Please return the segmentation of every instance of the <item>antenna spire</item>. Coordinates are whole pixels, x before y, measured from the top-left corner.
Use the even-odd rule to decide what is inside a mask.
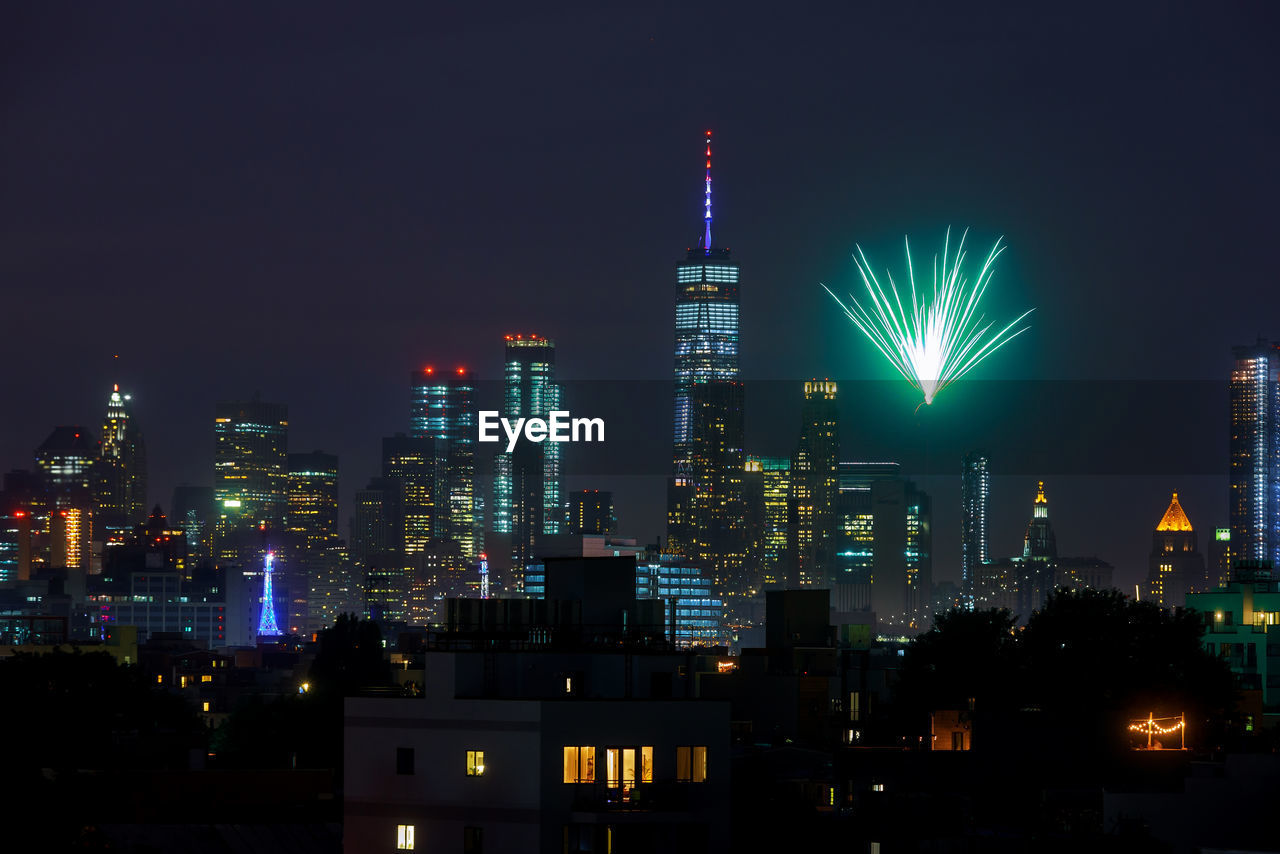
[[[711,199],[712,191],[711,164],[711,141],[712,131],[708,129],[705,133],[706,163],[704,215],[705,230],[703,244],[704,251],[709,254],[712,246],[712,235],[711,231],[712,221],[712,203]]]

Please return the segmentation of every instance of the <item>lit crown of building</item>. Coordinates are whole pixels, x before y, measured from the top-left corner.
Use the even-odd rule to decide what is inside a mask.
[[[1155,529],[1159,532],[1172,531],[1184,531],[1189,532],[1193,530],[1192,525],[1179,503],[1177,492],[1172,492],[1171,503]]]

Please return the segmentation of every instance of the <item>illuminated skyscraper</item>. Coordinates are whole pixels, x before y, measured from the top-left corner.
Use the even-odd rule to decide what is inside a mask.
[[[315,450],[310,453],[288,453],[286,530],[297,536],[306,550],[320,552],[334,544],[338,539],[338,457]]]
[[[676,267],[673,468],[668,494],[668,547],[710,567],[718,590],[731,595],[744,592],[750,582],[743,577],[747,536],[742,482],[744,455],[743,391],[739,367],[739,267],[731,261],[729,249],[716,247],[712,237],[711,176],[711,131],[705,137],[706,172],[702,236],[697,247],[688,250],[685,261]]]
[[[256,397],[249,402],[217,404],[215,421],[214,484],[216,506],[221,518],[220,528],[225,531],[247,528],[277,530],[283,526],[287,503],[287,440],[288,424],[287,405],[260,402]]]
[[[438,499],[437,490],[445,485],[445,456],[440,447],[444,441],[398,435],[382,439],[382,480],[386,487],[384,502],[390,538],[388,550],[408,554],[421,553],[434,535],[437,512],[447,512]]]
[[[439,449],[443,455],[442,466],[444,481],[436,490],[439,502],[434,520],[434,534],[437,538],[450,539],[459,543],[464,556],[471,560],[479,553],[483,527],[478,517],[475,492],[476,413],[474,403],[474,377],[464,367],[437,371],[433,366],[410,373],[410,429],[412,438],[437,440]]]
[[[511,453],[502,452],[495,456],[493,530],[511,537],[512,586],[519,591],[524,570],[535,558],[536,541],[539,536],[562,533],[564,526],[561,468],[561,443],[547,441],[536,443],[521,439]],[[537,335],[506,335],[505,340],[505,403],[503,416],[510,419],[535,417],[546,418],[561,406],[561,387],[555,381],[555,349],[553,341]]]
[[[1235,559],[1269,561],[1273,567],[1280,566],[1280,346],[1261,339],[1255,345],[1235,347],[1229,389],[1230,421],[1230,480],[1229,507],[1232,551]]]
[[[145,446],[141,432],[131,411],[132,395],[121,393],[116,384],[109,399],[102,432],[101,453],[97,480],[99,517],[104,524],[123,533],[147,515],[147,475]]]
[[[61,501],[72,497],[78,502],[89,502],[92,491],[94,470],[99,458],[99,445],[90,430],[74,425],[56,427],[35,452],[36,465],[46,491]]]
[[[315,450],[310,453],[290,453],[288,458],[286,530],[289,534],[284,571],[283,600],[288,602],[287,625],[291,633],[305,633],[323,627],[312,619],[310,604],[314,587],[329,577],[335,568],[333,549],[338,545],[338,457]]]
[[[930,496],[900,474],[899,464],[891,462],[840,462],[839,467],[839,490],[836,513],[835,584],[866,586],[865,600],[878,618],[899,625],[922,624],[932,603],[932,533]]]
[[[971,606],[973,601],[974,583],[979,573],[979,567],[990,561],[989,538],[990,462],[985,453],[975,451],[966,455],[963,462],[962,481],[962,541],[961,545],[962,571],[961,594],[964,602]]]
[[[770,588],[785,584],[785,559],[788,530],[788,506],[791,478],[791,459],[783,457],[764,457],[748,456],[745,466],[746,478],[759,478],[759,487],[751,493],[760,505],[752,511],[759,519],[760,583]]]
[[[1208,589],[1203,557],[1198,550],[1197,536],[1189,519],[1179,503],[1177,493],[1174,491],[1169,507],[1155,528],[1149,562],[1145,597],[1166,607],[1183,607],[1186,594]]]
[[[828,380],[805,382],[800,441],[791,463],[790,492],[788,503],[788,583],[792,586],[813,586],[829,588],[835,579],[834,548],[836,498],[839,490],[838,475],[839,435],[838,431],[837,384]]]

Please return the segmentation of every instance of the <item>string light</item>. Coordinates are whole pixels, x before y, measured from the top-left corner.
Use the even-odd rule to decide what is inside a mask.
[[[1150,718],[1129,724],[1130,731],[1151,735],[1164,735],[1183,729],[1186,722],[1180,717]],[[1177,722],[1167,727],[1162,726],[1156,721],[1173,720]]]

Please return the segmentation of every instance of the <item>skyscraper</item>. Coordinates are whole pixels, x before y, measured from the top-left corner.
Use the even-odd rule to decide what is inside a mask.
[[[962,600],[972,608],[975,580],[979,574],[979,567],[990,561],[989,536],[990,463],[986,453],[975,451],[966,455],[963,461],[962,480],[962,541],[961,545],[962,571],[961,592]]]
[[[410,435],[415,438],[436,440],[442,457],[443,482],[435,490],[440,502],[435,515],[434,536],[459,543],[465,557],[473,559],[480,551],[482,528],[477,512],[475,490],[476,413],[474,403],[474,378],[467,369],[441,370],[430,366],[410,373]]]
[[[331,581],[330,577],[338,568],[333,550],[338,545],[338,457],[314,450],[310,453],[290,453],[288,459],[286,528],[289,538],[283,575],[284,599],[288,602],[287,625],[290,631],[305,634],[323,627],[326,623],[312,614],[311,601],[318,585]]]
[[[287,455],[288,469],[286,485],[287,503],[285,528],[298,538],[302,547],[307,551],[320,552],[338,540],[338,456],[318,451],[307,453],[291,453]]]
[[[91,498],[94,468],[99,458],[99,444],[88,429],[76,425],[57,426],[35,451],[36,465],[46,491],[61,502],[74,497],[78,502],[88,502]]]
[[[788,506],[791,478],[791,459],[784,457],[764,457],[748,456],[745,466],[747,478],[758,477],[760,482],[754,494],[761,505],[752,512],[759,518],[759,533],[760,583],[766,587],[781,586],[785,581],[786,571],[785,560],[788,532]]]
[[[837,384],[828,380],[804,382],[800,441],[792,460],[788,506],[788,583],[793,586],[813,586],[829,588],[834,581],[835,505],[839,489],[838,476],[839,435],[838,431]]]
[[[1155,528],[1149,562],[1145,597],[1167,607],[1183,607],[1186,594],[1207,589],[1204,558],[1198,550],[1197,536],[1189,519],[1178,501],[1178,494],[1174,492],[1169,506]]]
[[[898,464],[891,462],[840,462],[839,467],[839,492],[836,511],[835,574],[833,583],[867,586],[866,600],[879,619],[903,625],[922,618],[932,602],[932,531],[931,498],[913,482],[902,478]]]
[[[142,434],[132,413],[132,395],[120,393],[119,386],[115,385],[109,398],[102,431],[101,456],[97,480],[98,496],[98,511],[103,523],[114,529],[126,531],[146,516],[147,482],[146,453]]]
[[[215,421],[214,486],[216,506],[221,518],[220,528],[227,530],[250,528],[277,530],[282,527],[287,506],[287,440],[288,424],[287,405],[261,402],[256,396],[249,402],[217,403]]]
[[[445,485],[445,458],[439,447],[444,442],[426,438],[416,438],[398,434],[382,439],[382,480],[388,488],[384,500],[390,535],[389,550],[411,555],[423,551],[435,533],[437,515],[448,511],[439,499],[437,490]]]
[[[495,456],[493,531],[510,535],[510,551],[513,576],[510,586],[519,591],[524,570],[535,558],[536,541],[539,536],[562,533],[564,527],[560,443],[547,441],[536,443],[521,439],[511,453],[503,452]],[[555,381],[555,346],[552,340],[536,335],[521,335],[505,335],[505,417],[510,419],[535,417],[547,418],[552,411],[560,408],[561,388]]]
[[[1230,469],[1229,508],[1232,550],[1236,559],[1263,560],[1280,567],[1280,346],[1260,338],[1255,345],[1234,347],[1229,389],[1230,424],[1229,457]]]
[[[746,537],[742,482],[744,455],[743,391],[739,368],[739,267],[731,261],[730,250],[716,246],[712,234],[711,131],[705,137],[706,167],[702,234],[698,246],[688,249],[684,263],[677,265],[675,322],[673,471],[668,493],[668,547],[711,567],[718,590],[731,594],[743,592],[747,585],[742,577]]]

